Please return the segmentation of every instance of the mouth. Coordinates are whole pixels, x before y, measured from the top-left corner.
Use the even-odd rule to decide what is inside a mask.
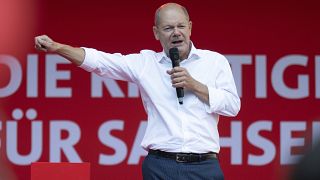
[[[178,45],[182,44],[183,41],[181,40],[176,40],[172,41],[172,44],[174,45]]]

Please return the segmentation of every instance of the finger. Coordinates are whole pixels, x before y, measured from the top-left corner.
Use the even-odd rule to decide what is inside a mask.
[[[46,40],[48,39],[42,40],[44,39],[39,39],[39,43],[41,46],[41,47],[46,49],[50,48],[53,44],[53,42],[51,41]]]
[[[37,42],[43,44],[44,42],[51,43],[53,42],[52,39],[51,39],[46,35],[43,35],[36,37],[36,40],[39,41]]]
[[[41,47],[41,43],[39,42],[40,38],[39,36],[37,37],[35,37],[35,43],[36,47]]]
[[[37,50],[46,51],[47,51],[47,48],[43,45],[42,41],[39,36],[35,38],[35,47]]]
[[[37,39],[36,40],[37,44],[36,42],[36,47],[38,50],[42,50],[46,49],[46,46],[44,45],[45,43],[39,38]]]
[[[47,52],[47,49],[40,45],[35,45],[35,48],[38,50]]]
[[[37,46],[41,46],[42,43],[41,36],[39,36],[35,38],[35,43]]]
[[[185,88],[185,82],[184,81],[182,82],[177,83],[173,84],[172,83],[172,87],[176,87],[174,88],[180,87]]]
[[[175,72],[179,72],[187,70],[186,69],[182,67],[178,66],[180,67],[174,67],[173,70]]]
[[[38,45],[37,38],[36,36],[34,39],[35,46],[37,46]]]
[[[183,70],[182,72],[175,72],[171,74],[171,79],[182,77],[186,76],[186,74]]]
[[[171,83],[172,81],[172,84],[175,84],[180,83],[185,81],[185,77],[180,77],[172,79]]]
[[[169,70],[167,70],[166,73],[170,75],[174,74],[173,73],[173,70],[171,69]]]
[[[41,39],[44,40],[51,39],[46,35],[41,35],[37,37],[39,38],[37,39]]]

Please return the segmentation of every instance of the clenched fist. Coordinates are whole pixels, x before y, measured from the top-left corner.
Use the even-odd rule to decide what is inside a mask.
[[[54,42],[53,40],[46,35],[43,35],[35,37],[35,47],[38,51],[39,50],[47,52],[56,52],[59,47],[59,43]]]

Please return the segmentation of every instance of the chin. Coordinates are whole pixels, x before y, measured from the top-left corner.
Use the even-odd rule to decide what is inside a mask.
[[[183,52],[187,51],[186,50],[186,47],[184,46],[181,46],[177,47],[180,53]]]

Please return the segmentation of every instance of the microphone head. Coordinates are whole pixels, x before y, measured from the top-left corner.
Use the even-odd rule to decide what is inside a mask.
[[[175,48],[170,48],[169,50],[169,54],[171,61],[174,61],[179,60],[179,52],[178,48],[174,47]]]

